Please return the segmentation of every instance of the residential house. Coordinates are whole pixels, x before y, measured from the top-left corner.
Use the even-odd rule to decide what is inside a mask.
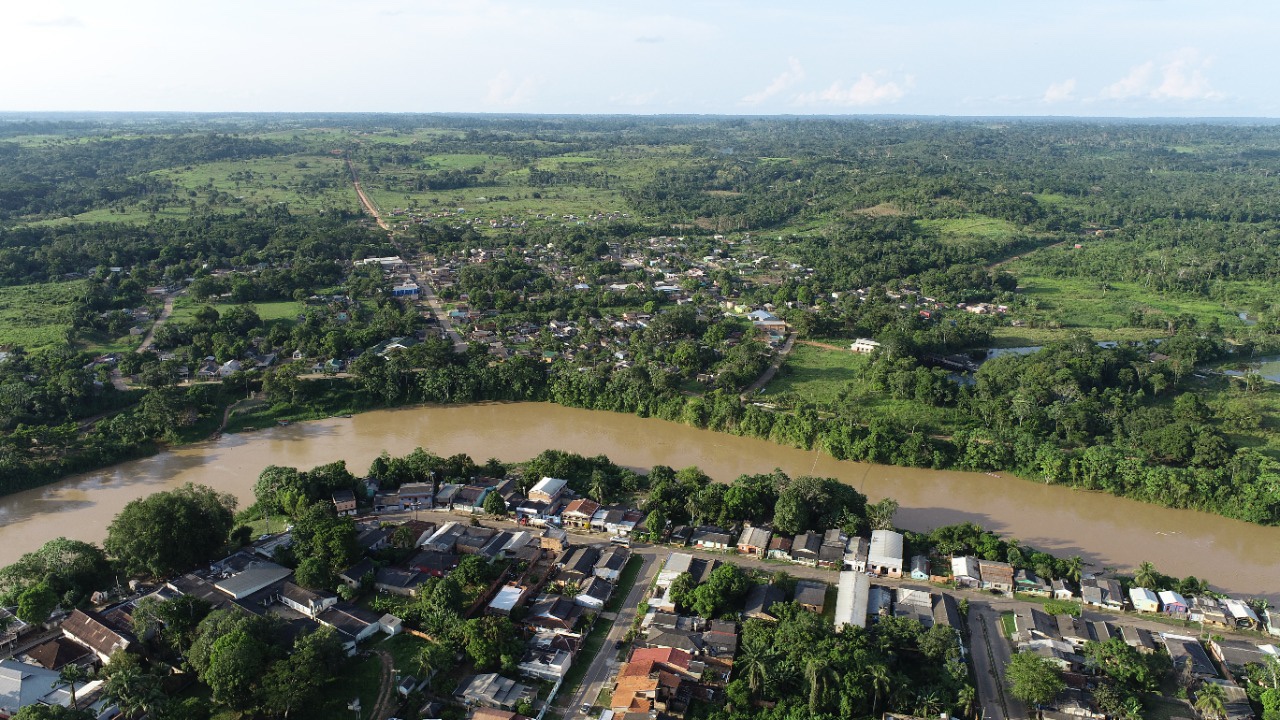
[[[564,596],[547,596],[539,599],[530,609],[524,621],[529,627],[561,632],[571,632],[583,613],[583,608]]]
[[[856,536],[850,538],[847,543],[843,569],[858,572],[866,572],[870,546],[868,538]]]
[[[904,563],[904,538],[902,534],[892,530],[875,530],[872,534],[868,559],[868,572],[895,578],[902,576]]]
[[[590,530],[592,518],[600,508],[599,504],[589,499],[582,498],[571,502],[561,514],[562,524],[565,528],[584,530]]]
[[[102,663],[107,663],[115,652],[128,649],[133,643],[132,639],[112,629],[104,619],[95,612],[75,609],[63,622],[60,628],[64,636],[91,650]]]
[[[540,547],[544,550],[549,551],[558,555],[564,552],[568,545],[568,536],[567,532],[559,528],[548,526],[543,531],[540,537]]]
[[[29,649],[19,658],[25,662],[33,663],[45,669],[56,671],[67,665],[97,662],[94,652],[84,646],[65,637],[56,637],[48,641]]]
[[[692,543],[697,547],[708,550],[728,550],[733,544],[734,539],[728,532],[721,528],[713,526],[701,526],[696,529],[691,537]]]
[[[774,535],[770,541],[766,555],[769,559],[780,560],[791,560],[792,556],[793,542],[792,538],[779,535]],[[1280,622],[1276,624],[1280,627]]]
[[[822,614],[825,604],[827,585],[821,582],[808,580],[797,580],[794,597],[795,602],[805,609],[818,614]]]
[[[594,575],[599,578],[613,582],[617,581],[631,556],[630,550],[624,547],[612,545],[600,556],[594,568]]]
[[[508,583],[500,588],[488,605],[485,611],[489,614],[507,616],[525,600],[530,588],[514,583]]]
[[[1053,599],[1064,600],[1071,600],[1078,596],[1073,584],[1069,580],[1061,579],[1056,579],[1051,582],[1051,591]]]
[[[934,622],[933,605],[933,598],[928,591],[903,587],[893,588],[895,595],[893,605],[893,616],[915,620],[925,628],[931,628]]]
[[[772,532],[766,528],[747,525],[743,530],[737,542],[737,551],[742,554],[758,557],[763,557],[768,548]]]
[[[564,582],[573,582],[580,583],[595,574],[595,568],[601,556],[600,550],[592,545],[573,549],[568,554],[560,563],[559,579]]]
[[[420,482],[416,483],[406,483],[400,486],[398,493],[401,509],[405,511],[417,509],[429,509],[433,507],[435,494],[434,484],[429,482]]]
[[[416,596],[419,588],[429,578],[416,571],[384,567],[376,569],[374,584],[376,590],[402,596],[411,597]]]
[[[979,559],[978,563],[980,572],[982,588],[1009,594],[1014,591],[1014,569],[1009,563]]]
[[[913,579],[927,581],[930,576],[929,560],[927,555],[916,555],[911,558],[911,566],[910,577]]]
[[[977,558],[969,556],[952,557],[951,561],[952,575],[954,582],[961,587],[977,588],[982,586],[981,572]]]
[[[281,588],[280,597],[281,603],[306,616],[314,619],[321,612],[337,603],[338,596],[327,593],[318,593],[304,588],[292,582],[286,581]]]
[[[671,553],[668,557],[661,570],[656,581],[656,587],[661,590],[666,589],[682,573],[689,572],[694,558],[688,553]]]
[[[813,532],[806,532],[796,536],[793,542],[791,553],[791,558],[793,562],[816,567],[822,541],[822,536]]]
[[[504,677],[495,673],[469,675],[462,679],[454,693],[456,697],[467,706],[483,706],[512,710],[522,700],[533,700],[536,696],[535,689]]]
[[[341,490],[333,493],[332,498],[336,513],[340,516],[349,516],[357,514],[356,498],[353,492],[349,490]]]
[[[12,659],[0,660],[0,717],[8,718],[17,714],[22,708],[34,706],[60,706],[66,708],[71,706],[71,695],[69,689],[63,686],[58,673],[38,666],[20,662]],[[77,692],[82,692],[86,684],[82,682],[76,685]]]
[[[528,648],[516,668],[521,674],[550,682],[556,682],[562,679],[568,671],[572,663],[572,654],[562,649],[550,649]]]
[[[1175,674],[1183,672],[1185,667],[1192,677],[1203,679],[1215,679],[1219,677],[1219,673],[1197,638],[1165,633],[1161,635],[1166,649],[1173,662]]]
[[[1268,660],[1274,656],[1253,643],[1237,640],[1220,639],[1215,637],[1208,642],[1209,650],[1223,668],[1229,680],[1247,680],[1246,673],[1246,665],[1255,664],[1265,667]]]
[[[777,621],[770,611],[774,605],[785,601],[785,594],[782,589],[771,583],[753,585],[746,598],[744,608],[744,614],[747,618],[751,618],[772,621]]]
[[[1167,590],[1159,592],[1158,597],[1164,613],[1170,615],[1185,616],[1189,610],[1188,604],[1185,598],[1175,591]]]
[[[376,567],[372,560],[364,558],[353,566],[338,573],[338,579],[350,588],[358,588],[361,584],[366,576],[375,572]]]
[[[1235,628],[1253,629],[1262,625],[1255,611],[1243,602],[1234,598],[1227,598],[1221,603],[1225,613],[1232,624]]]
[[[380,615],[348,603],[337,603],[315,615],[315,621],[334,629],[349,655],[355,655],[357,643],[368,638],[382,628]]]
[[[220,377],[224,378],[228,377],[237,372],[239,372],[243,369],[242,365],[238,360],[232,359],[223,364],[218,368],[217,373]]]
[[[594,611],[600,611],[612,595],[614,588],[612,583],[599,577],[593,576],[585,580],[579,587],[578,593],[573,598],[575,604]]]
[[[1052,594],[1052,589],[1050,585],[1036,575],[1033,571],[1024,568],[1016,571],[1014,577],[1014,585],[1017,592],[1033,595],[1048,597]]]
[[[1135,611],[1152,613],[1159,612],[1161,606],[1158,595],[1150,589],[1141,587],[1132,587],[1129,591],[1130,600]]]
[[[566,480],[556,478],[544,477],[528,492],[528,498],[533,501],[551,503],[558,501],[564,493],[568,484]]]
[[[850,345],[850,350],[856,353],[861,353],[866,354],[871,353],[880,348],[881,344],[873,339],[867,338],[858,338]]]
[[[375,524],[358,528],[357,539],[357,544],[367,552],[374,552],[384,549],[389,546],[393,531],[388,528],[384,528]]]

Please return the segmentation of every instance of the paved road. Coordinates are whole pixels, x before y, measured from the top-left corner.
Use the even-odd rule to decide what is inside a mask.
[[[970,653],[973,663],[983,720],[1022,720],[1028,717],[1026,705],[1010,695],[1004,677],[1004,669],[1011,657],[1011,648],[1001,631],[999,611],[986,602],[971,602],[968,620],[970,635]]]
[[[638,554],[644,561],[635,583],[616,616],[601,615],[597,622],[612,622],[613,626],[607,634],[603,645],[592,661],[578,689],[569,700],[565,716],[569,717],[585,703],[594,705],[602,690],[612,684],[621,663],[617,662],[615,645],[623,639],[634,620],[639,604],[645,599],[645,594],[661,566],[656,552]]]

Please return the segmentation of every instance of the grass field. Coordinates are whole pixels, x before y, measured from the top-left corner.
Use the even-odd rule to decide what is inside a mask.
[[[992,329],[992,347],[999,348],[1042,346],[1055,342],[1067,340],[1081,328],[1039,328],[1003,326]],[[1166,332],[1150,329],[1121,327],[1113,329],[1105,328],[1092,328],[1088,329],[1091,336],[1098,342],[1111,341],[1119,342],[1148,340],[1166,336]]]
[[[1013,223],[1000,219],[974,215],[962,218],[917,220],[915,224],[926,233],[934,234],[944,240],[962,240],[974,238],[988,240],[1009,240],[1023,233]]]
[[[0,346],[20,346],[31,350],[63,344],[67,330],[71,327],[70,311],[78,299],[85,292],[87,280],[60,283],[50,283],[0,288]]]
[[[1203,321],[1216,318],[1225,330],[1243,325],[1235,310],[1209,299],[1153,293],[1136,283],[1112,282],[1104,289],[1099,283],[1076,278],[1052,278],[1036,275],[1018,268],[1015,263],[1010,269],[1018,276],[1020,285],[1019,294],[1032,304],[1031,311],[1022,314],[1044,321],[1036,324],[1054,324],[1066,328],[1092,328],[1117,330],[1128,326],[1130,313],[1136,311],[1146,314],[1176,315],[1185,313],[1195,315]]]
[[[782,370],[760,395],[763,400],[782,395],[790,395],[803,402],[818,404],[828,404],[834,402],[841,391],[848,389],[869,361],[867,356],[845,351],[830,350],[812,346],[797,344],[788,356]]]
[[[304,304],[294,301],[272,301],[246,304],[252,306],[264,322],[281,321],[294,322],[296,317],[304,311]],[[189,322],[193,320],[196,312],[206,305],[210,305],[221,313],[233,307],[244,305],[239,303],[216,302],[210,303],[199,302],[187,295],[181,295],[175,300],[173,313],[170,317],[170,322]]]

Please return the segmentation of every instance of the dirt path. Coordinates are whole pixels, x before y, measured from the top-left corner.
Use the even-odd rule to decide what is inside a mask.
[[[369,716],[370,720],[383,720],[389,716],[392,710],[391,705],[395,693],[392,657],[389,653],[380,650],[375,652],[381,660],[380,683],[380,689],[378,699],[372,708]]]
[[[835,351],[854,352],[847,347],[843,347],[814,341],[804,340],[797,340],[798,344],[821,348]]]
[[[780,368],[786,357],[792,349],[797,337],[796,333],[792,332],[768,368],[749,386],[743,392],[740,397],[744,401],[748,400],[771,380]]]
[[[469,347],[456,330],[430,284],[418,277],[411,267],[409,275],[413,282],[418,285],[421,293],[418,303],[425,303],[437,322],[452,342],[454,352],[463,352]],[[383,219],[379,211],[363,189],[353,164],[348,157],[346,161],[354,188],[363,207],[375,220],[380,228],[387,231],[389,240],[396,248],[402,258],[409,257],[396,240],[389,226]]]
[[[1032,249],[1024,253],[1010,257],[987,266],[987,270],[993,270],[1001,267],[1009,263],[1020,259],[1030,254],[1043,250],[1060,246],[1073,241],[1069,240],[1064,240],[1052,244]]]
[[[156,321],[151,327],[136,351],[138,354],[147,351],[153,345],[156,332],[165,324],[173,312],[176,295],[166,295],[162,311]]]
[[[354,189],[363,207],[375,220],[379,226],[384,230],[390,231],[390,228],[384,220],[374,204],[366,194],[363,189],[353,164],[349,158],[346,158],[346,163],[353,182]]]

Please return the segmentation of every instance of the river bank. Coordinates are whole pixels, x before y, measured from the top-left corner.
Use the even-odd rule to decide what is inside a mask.
[[[384,450],[396,456],[421,446],[443,456],[465,452],[480,462],[492,456],[507,462],[527,460],[548,447],[609,458],[640,471],[659,464],[678,468],[696,464],[718,481],[778,468],[793,476],[808,474],[838,478],[875,499],[892,495],[902,504],[896,523],[914,531],[968,520],[1058,555],[1080,555],[1095,567],[1130,568],[1149,560],[1166,573],[1210,577],[1221,590],[1243,595],[1266,595],[1280,601],[1280,556],[1273,552],[1280,540],[1280,528],[1258,526],[1200,512],[1169,509],[1112,496],[1035,483],[1009,476],[896,467],[835,460],[823,454],[632,415],[575,409],[547,403],[492,403],[460,406],[432,406],[374,411],[345,418],[300,422],[250,433],[233,433],[0,498],[0,564],[7,564],[57,535],[100,542],[112,517],[130,500],[187,482],[203,483],[249,502],[258,473],[271,464],[306,468],[341,459],[359,474]]]

